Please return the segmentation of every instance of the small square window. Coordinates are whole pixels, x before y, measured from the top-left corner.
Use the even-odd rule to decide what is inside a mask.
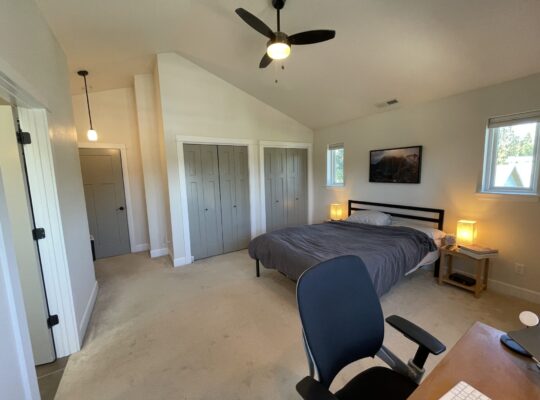
[[[482,192],[504,194],[521,194],[538,195],[540,136],[540,112],[497,118],[493,118],[489,120],[487,129],[482,188]]]
[[[344,144],[335,144],[328,146],[327,154],[327,186],[344,186]]]

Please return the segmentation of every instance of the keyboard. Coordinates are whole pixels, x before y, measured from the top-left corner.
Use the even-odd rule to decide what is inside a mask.
[[[470,385],[463,381],[460,382],[438,400],[491,400],[489,397],[480,392],[476,389]]]

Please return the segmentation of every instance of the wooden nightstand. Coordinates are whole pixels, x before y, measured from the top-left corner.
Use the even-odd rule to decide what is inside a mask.
[[[475,297],[480,297],[482,291],[487,289],[488,275],[489,271],[490,259],[495,257],[498,255],[496,254],[472,256],[461,252],[457,246],[453,246],[449,247],[444,247],[440,249],[440,256],[441,260],[440,271],[438,279],[438,284],[447,283],[456,286],[474,293]],[[476,273],[475,276],[476,284],[472,286],[468,286],[455,281],[448,278],[453,271],[453,258],[456,257],[475,262]]]

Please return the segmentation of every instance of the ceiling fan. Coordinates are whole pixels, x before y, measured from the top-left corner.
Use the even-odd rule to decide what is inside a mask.
[[[281,31],[280,16],[280,10],[284,7],[286,0],[272,0],[272,4],[277,11],[277,31],[275,32],[258,18],[241,7],[234,11],[249,25],[257,31],[270,39],[267,44],[267,50],[260,62],[259,68],[265,68],[274,60],[279,60],[287,58],[290,54],[292,45],[304,45],[317,43],[326,41],[335,38],[335,30],[312,30],[299,33],[289,36]]]

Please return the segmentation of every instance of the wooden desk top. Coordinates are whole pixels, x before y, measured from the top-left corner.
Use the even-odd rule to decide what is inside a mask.
[[[441,397],[456,384],[460,381],[465,381],[489,397],[494,400],[522,400],[540,399],[540,370],[531,359],[513,353],[500,343],[499,337],[503,332],[477,321],[446,355],[409,398],[411,400],[435,400]]]

